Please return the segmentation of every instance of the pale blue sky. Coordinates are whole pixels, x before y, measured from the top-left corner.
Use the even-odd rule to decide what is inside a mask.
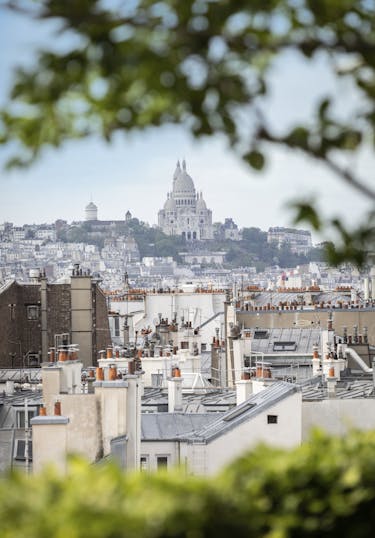
[[[350,216],[350,222],[355,222],[369,205],[362,197],[344,187],[340,180],[328,173],[322,166],[308,160],[304,157],[281,149],[273,150],[269,165],[263,174],[256,174],[231,153],[220,138],[193,140],[181,126],[167,126],[138,134],[118,135],[111,145],[96,139],[67,143],[62,149],[44,151],[39,161],[29,169],[10,172],[0,171],[0,222],[7,220],[16,224],[50,222],[60,217],[69,221],[82,219],[84,208],[91,195],[99,208],[99,219],[122,218],[129,208],[133,215],[152,224],[157,223],[157,212],[162,206],[171,187],[176,160],[185,157],[188,169],[198,190],[202,190],[208,206],[213,212],[214,222],[230,216],[241,226],[257,226],[265,230],[270,226],[291,224],[291,212],[284,207],[291,198],[315,196],[326,213]],[[322,58],[312,67],[290,53],[279,61],[272,75],[273,87],[272,96],[267,105],[267,112],[274,122],[282,126],[294,120],[308,118],[316,97],[336,88]],[[12,68],[17,64],[25,64],[31,61],[38,44],[51,42],[51,33],[42,23],[27,21],[22,16],[0,12],[0,62],[1,76],[0,101],[4,103],[7,88],[10,84]],[[342,111],[356,98],[349,83],[342,83],[338,89]],[[355,161],[355,167],[365,176],[374,166],[367,152],[363,152]],[[9,153],[3,149],[0,153],[0,167]]]

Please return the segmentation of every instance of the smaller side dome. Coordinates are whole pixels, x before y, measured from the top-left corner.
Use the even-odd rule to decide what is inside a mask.
[[[204,200],[201,192],[198,198],[196,207],[197,209],[197,211],[207,210],[206,202]]]
[[[174,200],[172,196],[168,193],[166,202],[165,202],[164,206],[164,210],[167,211],[175,211],[176,207],[175,201]]]

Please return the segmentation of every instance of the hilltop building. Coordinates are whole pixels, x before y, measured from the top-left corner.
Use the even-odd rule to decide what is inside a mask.
[[[172,191],[167,194],[167,199],[163,207],[158,214],[158,225],[166,235],[181,235],[188,241],[213,239],[212,212],[207,206],[201,193],[196,192],[193,180],[187,172],[185,160],[182,161],[182,168],[177,161],[177,166],[173,176],[173,184]]]
[[[225,240],[240,241],[242,238],[242,233],[239,229],[237,224],[233,220],[232,218],[225,218],[224,223],[214,223],[214,230],[215,238],[221,240]]]
[[[297,229],[280,227],[272,227],[268,229],[267,238],[267,242],[275,244],[280,248],[282,245],[286,245],[290,247],[291,251],[297,254],[307,254],[311,250],[312,246],[311,232],[306,230]]]
[[[91,201],[90,201],[88,205],[85,208],[85,221],[97,221],[98,219],[98,209],[96,205]]]

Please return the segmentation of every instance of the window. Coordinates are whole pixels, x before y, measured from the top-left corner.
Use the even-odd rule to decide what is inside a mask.
[[[38,320],[39,318],[39,306],[35,305],[28,305],[27,308],[27,319],[30,320]]]
[[[115,337],[119,337],[120,335],[120,325],[119,321],[120,321],[118,316],[114,317],[114,332]]]
[[[21,428],[21,429],[25,428],[25,410],[23,409],[21,410],[17,410],[16,415],[17,424],[17,428]],[[30,428],[30,421],[35,415],[36,417],[36,409],[30,409],[29,407],[28,412],[28,416],[29,426]]]
[[[148,455],[142,455],[140,459],[140,469],[141,471],[145,471],[149,470],[149,459]]]
[[[222,420],[226,422],[228,422],[240,416],[247,411],[255,407],[257,405],[255,404],[250,402],[246,402],[241,405],[242,406],[235,407],[232,411],[225,414]]]
[[[15,460],[24,461],[26,460],[26,441],[24,440],[17,440],[16,443],[15,450],[15,454],[14,458]],[[32,442],[28,440],[28,459],[32,461]]]
[[[268,339],[269,335],[269,332],[266,330],[255,330],[254,335],[254,339]]]
[[[273,343],[273,351],[295,351],[297,347],[297,346],[296,342],[292,341],[278,341]]]
[[[168,466],[168,456],[157,456],[157,468],[158,470],[167,468]]]
[[[41,362],[39,353],[32,352],[28,352],[26,356],[26,363],[29,368],[39,367]]]
[[[9,317],[11,321],[14,321],[15,319],[15,314],[16,304],[10,304],[8,305],[9,309]]]
[[[161,373],[157,373],[155,374],[151,374],[151,385],[153,388],[157,388],[162,387],[163,381],[163,374]]]
[[[276,415],[267,415],[267,423],[270,424],[277,424],[278,422],[278,416]]]

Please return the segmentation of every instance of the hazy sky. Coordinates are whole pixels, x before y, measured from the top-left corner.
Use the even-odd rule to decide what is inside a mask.
[[[231,216],[240,226],[255,226],[266,229],[270,226],[291,224],[292,213],[285,206],[290,199],[315,196],[323,210],[330,214],[347,215],[349,222],[355,222],[370,204],[362,197],[344,187],[341,181],[329,173],[321,166],[301,155],[283,150],[274,150],[266,170],[261,174],[252,171],[233,154],[219,137],[193,140],[181,126],[165,126],[138,134],[118,135],[110,145],[96,139],[66,143],[62,149],[44,151],[38,162],[28,170],[5,172],[2,166],[9,151],[5,148],[0,151],[0,222],[10,221],[16,224],[50,222],[60,217],[69,221],[82,219],[85,207],[91,196],[98,206],[100,219],[121,219],[128,209],[137,217],[152,224],[157,222],[157,212],[161,208],[172,185],[172,177],[177,159],[186,158],[188,171],[193,178],[197,190],[202,191],[208,207],[212,209],[214,222]],[[272,73],[273,91],[266,110],[274,122],[283,125],[294,120],[308,117],[315,99],[333,88],[338,92],[343,109],[356,98],[349,83],[343,83],[336,89],[322,57],[313,67],[289,53],[279,62]],[[30,63],[38,44],[51,42],[51,33],[41,22],[29,22],[23,16],[0,12],[0,69],[1,75],[0,102],[4,104],[14,65]],[[355,161],[355,168],[365,177],[374,166],[365,151]]]

